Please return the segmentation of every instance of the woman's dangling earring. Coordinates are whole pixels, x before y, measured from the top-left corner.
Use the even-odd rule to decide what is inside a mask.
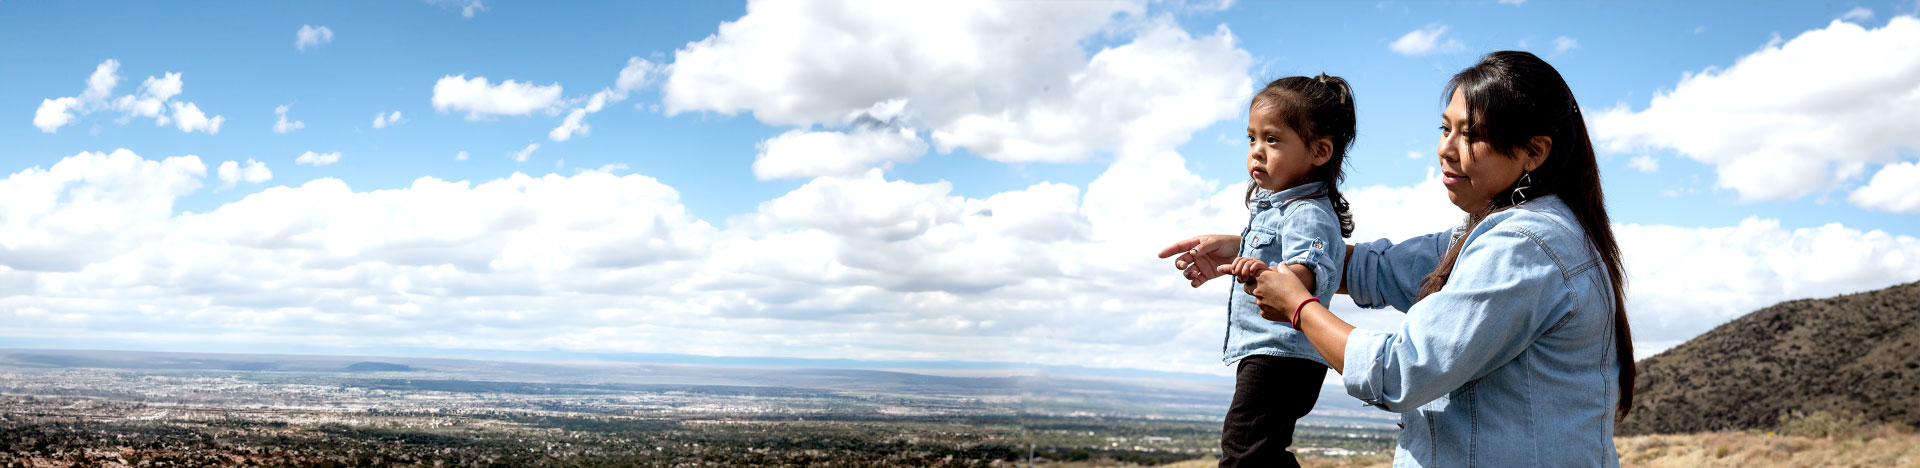
[[[1510,197],[1511,205],[1517,205],[1523,203],[1528,199],[1523,190],[1531,188],[1530,171],[1523,171],[1523,175],[1514,189]]]

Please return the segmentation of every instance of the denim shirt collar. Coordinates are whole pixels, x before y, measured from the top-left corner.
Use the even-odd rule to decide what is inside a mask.
[[[1262,203],[1267,203],[1271,206],[1282,203],[1286,200],[1311,193],[1320,189],[1324,182],[1307,182],[1294,187],[1276,191],[1271,191],[1258,188],[1248,203],[1248,209],[1256,209]]]

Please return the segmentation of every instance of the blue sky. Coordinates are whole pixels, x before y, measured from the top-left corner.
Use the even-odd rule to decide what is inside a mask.
[[[1920,85],[1913,2],[1634,3],[1558,2],[1143,2],[939,5],[703,2],[692,4],[460,2],[141,3],[8,2],[0,6],[0,116],[0,173],[10,174],[0,250],[0,343],[196,350],[376,349],[497,349],[939,361],[997,361],[1216,373],[1223,293],[1186,290],[1150,252],[1186,234],[1236,231],[1245,220],[1229,202],[1243,179],[1245,99],[1268,78],[1326,72],[1352,81],[1361,122],[1346,184],[1362,223],[1354,241],[1438,231],[1457,217],[1431,180],[1440,84],[1485,52],[1515,48],[1539,53],[1567,77],[1594,129],[1613,220],[1623,226],[1642,351],[1664,349],[1744,312],[1782,300],[1852,292],[1920,279],[1920,185],[1914,111]],[[161,98],[164,123],[113,103],[177,72],[180,92]],[[87,101],[88,78],[111,62],[118,84]],[[1396,314],[1344,306],[1362,326],[1394,327]],[[189,103],[220,124],[183,131],[178,107]],[[555,137],[574,111],[589,131]],[[319,165],[298,161],[306,153],[338,159]],[[488,80],[463,95],[449,85]]]

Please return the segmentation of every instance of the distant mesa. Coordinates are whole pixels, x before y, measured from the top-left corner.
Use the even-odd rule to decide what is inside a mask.
[[[1776,428],[1785,414],[1822,412],[1860,415],[1864,421],[1920,426],[1920,281],[1874,291],[1828,298],[1790,301],[1764,308],[1733,320],[1672,349],[1640,361],[1633,410],[1616,432],[1623,435]]]
[[[344,371],[353,372],[410,372],[416,370],[410,366],[392,363],[367,361],[365,362],[357,362],[346,367]]]

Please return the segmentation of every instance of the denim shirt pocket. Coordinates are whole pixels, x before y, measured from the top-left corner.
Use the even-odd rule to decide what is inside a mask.
[[[1270,228],[1263,226],[1252,226],[1247,233],[1240,252],[1238,256],[1258,258],[1265,262],[1270,263],[1276,259],[1262,258],[1260,254],[1268,249],[1278,238],[1277,232]]]

